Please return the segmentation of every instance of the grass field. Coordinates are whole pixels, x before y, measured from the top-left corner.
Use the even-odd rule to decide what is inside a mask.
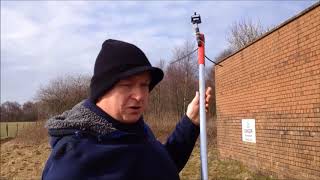
[[[262,175],[257,172],[252,171],[241,163],[241,162],[233,160],[220,160],[218,157],[218,151],[216,147],[212,146],[208,146],[208,176],[209,180],[276,180],[270,176],[266,176]],[[200,176],[200,151],[199,146],[196,146],[193,151],[189,160],[184,169],[180,172],[180,176],[181,180],[197,180],[201,179]]]
[[[48,136],[47,131],[44,127],[45,121],[39,122],[29,122],[1,123],[1,137],[15,136],[17,134],[16,138],[8,138],[1,141],[0,152],[0,160],[1,165],[0,172],[0,180],[5,179],[41,179],[41,174],[47,159],[51,151],[48,142]],[[214,126],[208,122],[208,172],[210,180],[225,180],[269,180],[273,177],[260,175],[260,174],[250,170],[238,161],[230,160],[220,160],[215,143],[215,135]],[[200,156],[199,143],[198,141],[187,164],[180,174],[181,180],[196,180],[200,179]],[[174,128],[176,123],[167,119],[162,121],[156,118],[150,118],[149,122],[156,136],[159,140],[164,141]]]
[[[41,174],[44,167],[46,161],[49,155],[51,150],[48,143],[35,144],[17,143],[15,139],[1,145],[1,149],[0,154],[1,160],[0,179],[12,179],[23,180],[27,179],[34,180],[41,179]],[[208,168],[209,180],[272,180],[272,178],[268,176],[264,176],[257,173],[251,171],[239,162],[232,160],[218,160],[218,153],[216,147],[208,147]],[[200,180],[200,172],[199,147],[197,146],[194,150],[188,162],[185,167],[180,174],[181,180]]]
[[[0,135],[1,139],[11,138],[16,137],[19,132],[23,129],[27,127],[29,127],[35,124],[37,122],[0,122],[1,129],[0,130]]]

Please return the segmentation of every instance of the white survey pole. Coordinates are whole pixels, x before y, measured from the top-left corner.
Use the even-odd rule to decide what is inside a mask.
[[[205,98],[205,75],[205,41],[204,34],[200,33],[198,25],[199,24],[201,23],[201,18],[199,14],[194,13],[194,14],[191,18],[191,22],[193,23],[196,34],[196,36],[198,47],[198,53],[199,75],[199,87],[200,99],[199,103],[200,109],[199,108],[200,120],[200,148],[201,170],[201,179],[204,180],[208,180],[207,155],[207,144],[206,123],[206,110],[205,103],[206,105]]]
[[[200,103],[199,101],[200,109],[200,148],[201,168],[201,178],[202,180],[206,180],[208,179],[207,158],[207,142],[206,125],[206,121],[205,94],[205,76],[204,49],[204,37],[201,41],[201,45],[198,50],[199,73],[199,83]]]

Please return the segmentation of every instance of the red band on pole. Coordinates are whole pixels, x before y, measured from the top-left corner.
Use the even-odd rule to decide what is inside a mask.
[[[205,42],[204,38],[204,34],[200,34],[200,41],[201,39],[200,46],[198,48],[198,64],[205,64],[205,45],[204,40]]]

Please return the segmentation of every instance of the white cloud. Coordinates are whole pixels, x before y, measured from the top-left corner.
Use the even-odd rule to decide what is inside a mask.
[[[20,1],[1,1],[1,102],[8,100],[23,102],[31,99],[41,84],[45,84],[51,79],[60,75],[74,73],[92,73],[95,59],[103,41],[108,38],[121,39],[135,44],[143,50],[154,65],[159,58],[170,60],[173,48],[183,44],[185,40],[194,41],[194,33],[190,21],[190,17],[194,11],[200,12],[204,22],[199,26],[206,35],[207,48],[207,55],[213,58],[216,54],[226,47],[225,37],[226,31],[231,23],[244,17],[256,18],[266,25],[278,24],[312,4],[312,2],[264,2],[244,1],[238,2],[202,1],[196,2],[192,1],[166,2],[156,1],[146,2],[123,1],[119,2],[111,1],[46,1],[42,2]]]

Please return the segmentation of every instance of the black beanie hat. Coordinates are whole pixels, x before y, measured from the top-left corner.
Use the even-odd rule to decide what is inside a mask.
[[[94,68],[94,74],[91,80],[90,87],[90,91],[89,98],[91,101],[95,102],[101,97],[109,90],[120,80],[136,74],[143,73],[141,72],[149,71],[151,75],[151,82],[149,88],[150,91],[162,80],[164,75],[162,70],[156,67],[152,67],[150,63],[144,53],[139,48],[132,44],[125,42],[117,40],[108,39],[102,44],[102,48],[97,57]]]

